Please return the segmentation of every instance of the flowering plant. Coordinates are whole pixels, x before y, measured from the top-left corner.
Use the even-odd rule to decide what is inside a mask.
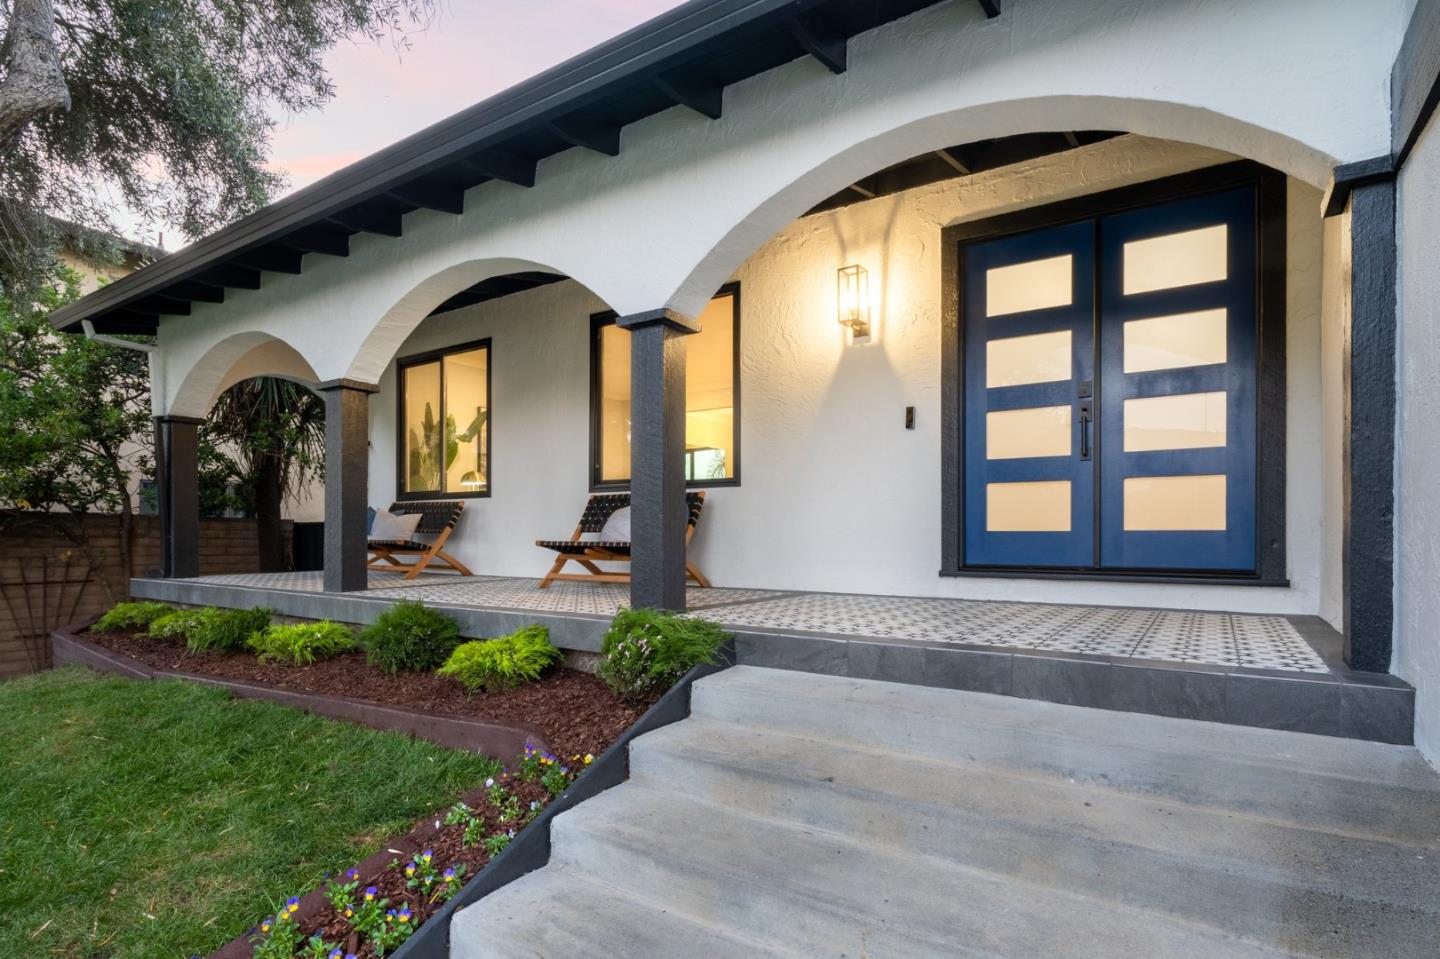
[[[299,909],[299,897],[291,897],[275,916],[263,919],[257,928],[256,944],[253,954],[254,959],[292,959],[303,940],[303,935],[293,919],[294,913]]]

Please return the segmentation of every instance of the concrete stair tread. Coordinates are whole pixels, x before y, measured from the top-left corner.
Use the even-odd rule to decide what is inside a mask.
[[[739,665],[705,679],[694,688],[692,710],[702,717],[716,700],[744,692],[790,702],[819,701],[839,713],[872,709],[932,720],[930,724],[1024,731],[1027,736],[1049,736],[1099,745],[1176,755],[1265,762],[1272,769],[1354,779],[1393,788],[1412,789],[1440,797],[1440,779],[1413,748],[1350,739],[1226,724],[1087,708],[1005,696]],[[924,751],[924,743],[895,744]]]
[[[715,959],[785,959],[794,956],[687,919],[661,906],[642,902],[574,870],[550,867],[528,874],[455,914],[451,928],[451,959],[589,959],[603,955],[642,959],[673,959],[678,956],[703,956]]]
[[[1266,817],[1306,819],[1331,828],[1359,828],[1405,840],[1434,833],[1434,810],[1440,801],[1440,779],[1413,748],[1074,707],[981,694],[738,666],[694,686],[691,713],[697,719],[768,729],[942,760],[1056,776],[1134,793],[1186,798],[1190,803],[1218,805]]]
[[[660,895],[682,913],[719,926],[741,917],[752,934],[810,955],[916,957],[941,955],[1003,957],[1063,955],[1071,959],[1132,956],[1156,959],[1202,956],[1219,959],[1293,954],[1147,911],[911,855],[794,824],[763,819],[630,783],[609,791],[554,820],[552,862],[583,871],[642,899]]]
[[[904,855],[928,856],[1054,888],[1085,889],[1087,894],[1267,940],[1275,938],[1320,949],[1366,926],[1377,907],[1384,909],[1395,934],[1434,935],[1440,928],[1440,836],[1417,846],[1363,838],[1145,796],[1132,796],[1094,785],[955,765],[756,729],[692,720],[643,737],[632,744],[631,781],[647,789],[673,792],[764,818],[802,821],[811,828],[887,846]],[[1374,944],[1364,937],[1345,944],[1349,955],[1364,955]]]

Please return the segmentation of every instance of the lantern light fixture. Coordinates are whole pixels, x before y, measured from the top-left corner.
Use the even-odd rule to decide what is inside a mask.
[[[868,270],[857,264],[840,268],[837,277],[837,304],[838,322],[851,330],[852,337],[868,337],[870,333],[870,301],[868,281]]]

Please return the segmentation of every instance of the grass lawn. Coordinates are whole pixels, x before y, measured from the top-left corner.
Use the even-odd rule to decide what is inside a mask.
[[[324,873],[351,866],[423,815],[446,804],[499,768],[489,759],[313,716],[266,702],[232,700],[220,692],[181,681],[136,682],[69,668],[0,684],[0,956],[56,956],[110,959],[202,956],[250,928],[266,911],[319,883]]]

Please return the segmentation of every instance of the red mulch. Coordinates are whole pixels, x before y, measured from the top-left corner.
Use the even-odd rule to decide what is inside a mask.
[[[469,694],[455,682],[426,673],[401,673],[393,676],[367,663],[362,652],[349,653],[307,666],[264,665],[249,652],[210,652],[191,654],[181,645],[140,635],[88,631],[83,638],[138,660],[153,668],[225,678],[406,708],[411,710],[463,716],[476,719],[525,724],[539,729],[553,753],[565,757],[589,753],[599,756],[650,705],[628,706],[591,674],[565,668],[554,668],[538,681],[510,691]]]

